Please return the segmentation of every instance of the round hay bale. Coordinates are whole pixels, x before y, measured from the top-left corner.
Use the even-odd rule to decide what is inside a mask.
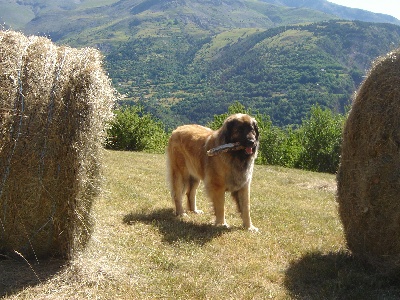
[[[400,49],[376,60],[367,77],[355,96],[349,116],[344,128],[341,160],[339,170],[337,175],[339,212],[343,225],[348,246],[354,255],[366,260],[379,268],[383,267],[387,270],[396,269],[400,266],[400,133]]]
[[[102,57],[98,50],[90,48],[78,49],[56,46],[48,38],[33,36],[27,37],[22,34],[11,31],[0,31],[0,208],[0,253],[10,255],[17,252],[26,257],[45,257],[52,256],[71,258],[74,252],[83,248],[91,234],[92,223],[90,212],[93,201],[101,189],[101,151],[105,137],[105,126],[111,117],[116,94],[109,79],[102,68]]]

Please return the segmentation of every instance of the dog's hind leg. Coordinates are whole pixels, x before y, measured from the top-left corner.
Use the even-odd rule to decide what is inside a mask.
[[[188,187],[186,195],[187,195],[188,206],[189,210],[195,213],[201,214],[203,211],[197,209],[196,200],[196,195],[197,189],[200,183],[200,180],[192,176],[189,177]]]
[[[183,207],[182,200],[184,194],[185,188],[184,183],[181,177],[181,175],[177,175],[171,183],[171,196],[174,202],[175,206],[175,212],[177,216],[184,215],[185,211]]]
[[[175,206],[175,215],[180,216],[185,215],[185,211],[183,207],[182,200],[185,193],[187,189],[187,185],[185,185],[188,177],[189,179],[189,174],[186,168],[180,163],[183,159],[178,153],[174,153],[174,149],[169,146],[167,154],[167,180],[169,184],[170,193]]]
[[[167,165],[167,169],[168,179],[170,191],[171,196],[175,206],[175,212],[177,216],[184,215],[185,211],[183,207],[182,200],[187,188],[185,185],[185,177],[187,178],[189,176],[185,176],[184,170],[179,169],[179,167],[171,161],[168,156]]]
[[[221,186],[215,185],[211,185],[213,186],[206,186],[206,191],[209,197],[212,201],[215,215],[215,225],[217,226],[221,226],[228,227],[230,226],[226,223],[225,216],[225,206],[224,208],[225,202],[225,191]]]

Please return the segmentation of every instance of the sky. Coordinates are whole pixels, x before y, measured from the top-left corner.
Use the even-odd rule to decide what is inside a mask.
[[[327,0],[330,2],[353,8],[358,8],[366,10],[377,13],[382,13],[394,16],[395,17],[400,20],[400,1],[396,0]]]

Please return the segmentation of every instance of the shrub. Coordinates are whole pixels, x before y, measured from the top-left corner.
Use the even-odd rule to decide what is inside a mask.
[[[299,142],[298,135],[292,128],[282,129],[272,125],[272,121],[262,121],[260,126],[261,130],[259,157],[259,163],[264,164],[277,165],[287,167],[293,167],[298,158],[301,146]]]
[[[154,119],[152,115],[144,112],[142,106],[123,106],[115,111],[115,118],[111,123],[108,132],[108,139],[107,148],[117,150],[140,151],[159,153],[164,153],[168,137],[162,123]]]
[[[299,130],[299,137],[302,148],[295,166],[299,168],[313,171],[322,172],[336,173],[339,165],[340,153],[342,137],[342,131],[345,118],[343,115],[335,114],[331,111],[327,109],[324,110],[318,106],[313,106],[311,110],[309,118],[304,120]]]
[[[224,121],[229,115],[237,113],[245,113],[251,115],[257,120],[260,134],[260,147],[256,163],[261,164],[279,165],[292,168],[294,167],[314,171],[335,173],[338,167],[340,150],[342,129],[345,118],[341,115],[332,113],[329,109],[324,110],[317,106],[313,107],[308,118],[304,120],[300,128],[294,129],[290,127],[284,128],[273,126],[269,116],[264,114],[253,114],[238,101],[228,107],[227,113],[215,115],[213,121],[209,122],[206,126],[216,130],[221,127]],[[144,113],[143,106],[123,106],[115,112],[115,118],[110,127],[108,134],[109,138],[108,147],[112,149],[121,150],[144,151],[148,152],[163,153],[168,140],[168,135],[165,131],[162,123],[155,120],[151,114]]]

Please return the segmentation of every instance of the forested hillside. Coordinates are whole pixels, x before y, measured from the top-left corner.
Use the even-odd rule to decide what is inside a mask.
[[[233,29],[208,38],[187,36],[178,30],[174,35],[160,35],[131,40],[107,55],[110,73],[121,92],[125,93],[128,99],[140,102],[168,124],[180,122],[197,122],[204,123],[210,120],[214,114],[224,113],[232,102],[237,101],[254,110],[270,115],[273,122],[278,125],[299,124],[301,120],[309,111],[311,106],[316,103],[342,113],[374,59],[398,46],[400,42],[400,29],[397,25],[341,21],[329,21],[305,25],[285,26],[266,30],[258,29]],[[170,28],[180,25],[171,23]]]
[[[340,20],[333,14],[347,11],[324,0],[309,1],[291,0],[85,0],[78,1],[44,0],[11,0],[0,4],[0,19],[18,20],[21,30],[27,34],[45,34],[58,44],[66,44],[76,47],[92,46],[100,49],[105,54],[105,65],[117,89],[125,96],[123,103],[138,103],[159,118],[169,127],[188,122],[205,123],[211,120],[214,115],[226,112],[229,105],[237,101],[253,111],[268,114],[275,125],[299,124],[314,103],[342,113],[375,58],[400,46],[400,27],[389,23],[370,23]],[[369,13],[369,19],[373,20],[376,14]]]

